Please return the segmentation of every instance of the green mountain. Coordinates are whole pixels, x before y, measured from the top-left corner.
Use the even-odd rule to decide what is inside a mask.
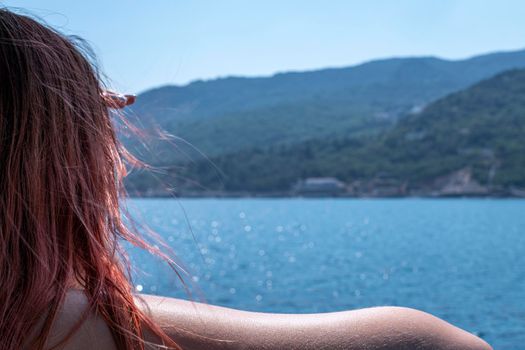
[[[459,194],[470,191],[475,194],[498,194],[507,195],[525,185],[525,70],[510,70],[478,83],[469,88],[449,95],[432,103],[419,113],[402,118],[394,127],[378,135],[362,135],[358,137],[342,137],[323,140],[308,140],[301,143],[249,149],[211,158],[207,160],[187,164],[180,168],[167,170],[173,177],[168,178],[183,192],[193,189],[202,190],[247,191],[253,193],[287,192],[298,179],[310,177],[333,176],[352,185],[352,190],[362,194],[379,194],[375,190],[387,187],[392,195],[419,194]],[[135,189],[144,190],[148,182],[137,180]]]
[[[327,137],[344,138],[351,136],[373,134],[387,129],[394,125],[399,117],[419,110],[430,102],[508,69],[525,67],[525,51],[488,54],[464,60],[452,61],[429,57],[384,59],[345,68],[324,69],[316,71],[285,73],[263,78],[246,78],[234,77],[205,81],[197,81],[185,86],[167,86],[147,91],[139,95],[137,103],[133,110],[141,125],[147,128],[158,127],[184,140],[209,156],[217,156],[248,149],[290,145]],[[181,161],[181,153],[189,153],[192,158],[198,154],[182,142],[178,141],[177,146],[182,152],[174,152],[171,147],[156,145],[153,150],[158,154],[161,164]],[[132,148],[137,148],[136,144],[131,143]]]

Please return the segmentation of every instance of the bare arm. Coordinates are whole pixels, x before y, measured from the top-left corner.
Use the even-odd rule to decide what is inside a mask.
[[[165,331],[185,349],[317,349],[445,349],[478,350],[492,349],[489,345],[477,337],[426,313],[407,308],[391,307],[382,307],[343,312],[299,315],[289,314],[273,314],[248,312],[174,299],[144,295],[144,308]]]

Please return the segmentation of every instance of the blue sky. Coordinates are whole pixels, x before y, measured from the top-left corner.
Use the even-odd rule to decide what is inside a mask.
[[[373,59],[395,56],[433,55],[454,59],[487,52],[525,48],[525,1],[517,0],[486,1],[482,0],[301,0],[157,0],[149,1],[127,0],[96,0],[84,1],[62,0],[0,0],[3,5],[23,8],[67,33],[77,34],[88,40],[96,50],[105,73],[112,79],[114,87],[129,92],[139,92],[151,87],[168,84],[183,84],[196,79],[206,79],[231,75],[261,76],[280,71],[299,70],[351,65]]]

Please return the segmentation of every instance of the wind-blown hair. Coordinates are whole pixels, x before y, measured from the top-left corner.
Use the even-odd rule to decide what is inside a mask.
[[[81,321],[87,319],[87,313],[95,313],[105,320],[119,349],[144,349],[143,328],[152,331],[169,347],[178,347],[134,303],[134,292],[119,241],[123,239],[148,250],[154,250],[138,235],[127,228],[119,206],[124,192],[122,183],[125,172],[125,159],[133,160],[119,143],[107,103],[102,96],[104,88],[95,65],[77,39],[68,37],[29,17],[0,8],[0,350],[27,348],[35,349],[52,348],[58,344],[48,344],[51,327],[70,287],[76,286],[83,289],[90,307]],[[28,345],[28,335],[36,331],[36,335]],[[71,337],[72,331],[61,342]]]

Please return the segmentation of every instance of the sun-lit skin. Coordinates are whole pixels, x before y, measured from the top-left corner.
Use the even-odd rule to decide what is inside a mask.
[[[101,350],[124,349],[165,349],[164,343],[171,349],[340,349],[444,349],[486,350],[491,347],[475,336],[431,315],[407,308],[385,307],[320,314],[275,314],[248,312],[169,298],[136,294],[125,272],[125,266],[118,256],[121,238],[155,253],[155,249],[124,225],[119,204],[124,171],[122,160],[124,150],[118,142],[108,109],[120,109],[134,102],[135,97],[104,90],[90,64],[66,38],[30,19],[0,9],[0,77],[4,78],[0,92],[0,121],[2,166],[0,170],[0,257],[0,350],[22,349],[46,349],[60,343],[59,349]]]
[[[393,307],[379,307],[350,311],[319,314],[277,314],[249,312],[169,298],[146,295],[140,295],[136,302],[184,349],[258,349],[262,350],[279,349],[366,349],[370,350],[405,349],[490,350],[490,346],[480,339],[429,314],[409,308]],[[102,320],[92,317],[86,323],[65,349],[116,349],[110,333]],[[87,303],[81,291],[71,291],[68,295],[64,308],[55,326],[57,334],[70,326]],[[149,336],[148,340],[154,343],[155,337]]]
[[[103,99],[105,100],[109,108],[122,109],[134,103],[136,99],[136,95],[121,94],[108,90],[106,90],[101,94]]]

